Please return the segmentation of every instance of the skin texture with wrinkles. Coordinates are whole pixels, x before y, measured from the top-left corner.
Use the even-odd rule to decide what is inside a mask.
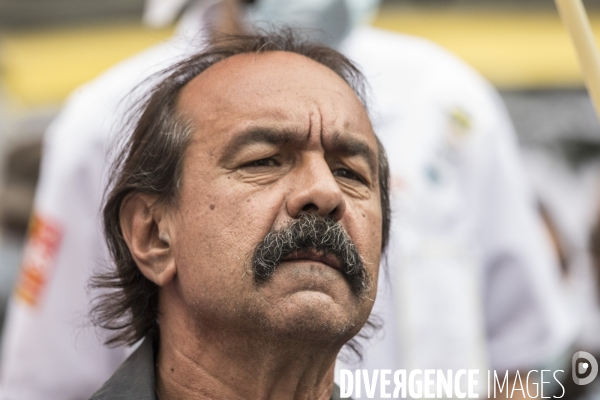
[[[144,275],[160,286],[160,346],[157,365],[158,394],[162,400],[191,398],[328,399],[331,393],[335,358],[342,345],[358,332],[367,319],[375,297],[381,246],[381,210],[377,170],[377,143],[366,111],[350,87],[331,70],[300,55],[282,52],[236,55],[210,67],[183,88],[177,105],[182,116],[190,122],[194,133],[184,158],[182,183],[176,208],[154,207],[152,196],[136,193],[123,203],[121,223],[125,240]],[[251,268],[252,253],[268,233],[289,225],[304,211],[338,221],[359,253],[371,280],[361,297],[354,294],[340,271],[325,262],[303,257],[284,259],[269,280],[257,286]]]

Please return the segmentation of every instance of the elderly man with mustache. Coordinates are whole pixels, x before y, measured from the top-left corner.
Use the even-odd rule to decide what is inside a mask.
[[[118,160],[104,210],[105,233],[117,268],[96,278],[96,286],[111,289],[95,307],[98,323],[116,331],[111,343],[133,343],[145,337],[140,347],[92,399],[187,399],[210,398],[233,399],[322,399],[339,398],[334,383],[334,369],[337,353],[366,323],[375,299],[380,258],[387,240],[389,225],[388,168],[384,150],[376,137],[364,105],[363,78],[351,62],[335,50],[296,40],[291,30],[273,34],[221,38],[200,53],[168,69],[143,106],[133,132]]]

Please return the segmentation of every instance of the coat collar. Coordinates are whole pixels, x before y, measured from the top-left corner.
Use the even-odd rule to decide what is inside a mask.
[[[111,377],[89,400],[155,400],[155,377],[154,352],[151,338],[146,337],[138,348],[131,355],[115,372]]]
[[[111,377],[89,400],[157,400],[155,389],[155,367],[153,342],[151,338],[146,337],[138,348],[131,355],[115,372]],[[334,384],[331,400],[340,400],[340,390],[338,385]]]

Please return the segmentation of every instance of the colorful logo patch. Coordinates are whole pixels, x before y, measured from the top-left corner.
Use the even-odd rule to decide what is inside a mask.
[[[30,222],[27,242],[24,251],[20,275],[17,283],[15,295],[19,299],[29,305],[34,306],[39,302],[40,296],[46,286],[55,265],[56,257],[62,236],[62,232],[59,224],[46,218],[34,213]]]

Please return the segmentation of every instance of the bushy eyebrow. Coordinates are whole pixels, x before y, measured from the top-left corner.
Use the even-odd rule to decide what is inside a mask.
[[[241,148],[253,144],[265,144],[277,146],[300,146],[307,141],[307,137],[306,132],[300,132],[294,129],[286,128],[258,127],[252,127],[247,130],[239,134],[226,145],[220,158],[220,163],[226,163],[235,157]],[[341,156],[362,158],[369,166],[370,173],[373,178],[377,175],[377,154],[363,141],[352,137],[348,134],[338,133],[334,133],[330,142],[326,146],[326,150]]]
[[[373,178],[377,175],[377,156],[367,143],[361,140],[352,137],[346,134],[337,133],[333,135],[330,146],[332,151],[343,156],[352,157],[356,156],[364,159],[369,166],[370,173]]]
[[[225,163],[233,158],[240,149],[251,144],[266,144],[278,146],[289,145],[300,145],[305,139],[305,135],[292,129],[286,128],[282,129],[267,127],[253,127],[240,134],[229,142],[225,147],[220,158],[220,163]]]

